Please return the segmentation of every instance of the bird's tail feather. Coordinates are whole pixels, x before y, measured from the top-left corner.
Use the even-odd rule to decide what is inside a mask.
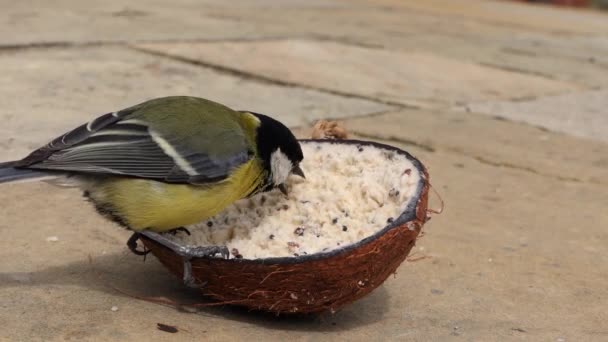
[[[25,182],[56,178],[57,175],[42,171],[33,170],[27,169],[20,169],[9,166],[13,163],[0,163],[0,183],[17,182]]]

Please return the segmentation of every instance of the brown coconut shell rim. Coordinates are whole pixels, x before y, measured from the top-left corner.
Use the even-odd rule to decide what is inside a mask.
[[[152,236],[142,236],[139,238],[151,240],[191,261],[198,259],[223,260],[229,262],[244,264],[294,264],[301,263],[328,258],[345,253],[358,248],[375,240],[389,231],[392,230],[417,219],[416,213],[418,201],[425,186],[428,181],[426,178],[426,169],[422,163],[408,152],[393,146],[376,142],[351,139],[345,140],[311,139],[301,139],[298,141],[306,143],[320,143],[370,146],[384,150],[393,151],[403,156],[410,160],[421,176],[414,194],[413,198],[401,214],[389,224],[382,229],[371,235],[355,243],[347,245],[341,247],[330,251],[292,257],[277,257],[253,259],[238,258],[225,259],[212,256],[202,257],[190,255],[183,249],[179,252],[157,240]]]

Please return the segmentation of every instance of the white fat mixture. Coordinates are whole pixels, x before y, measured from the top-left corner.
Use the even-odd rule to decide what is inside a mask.
[[[202,223],[187,227],[192,236],[182,232],[175,235],[167,234],[165,236],[183,245],[195,246],[216,245],[226,245],[230,252],[230,258],[256,259],[274,257],[294,257],[329,251],[353,244],[381,230],[400,215],[414,198],[421,175],[411,161],[396,152],[365,145],[351,145],[335,143],[302,142],[304,157],[301,166],[306,175],[306,180],[292,175],[288,181],[289,197],[276,190],[238,201],[219,214]]]

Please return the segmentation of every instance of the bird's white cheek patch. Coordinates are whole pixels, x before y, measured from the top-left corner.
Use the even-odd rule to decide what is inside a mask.
[[[271,166],[272,178],[274,184],[277,185],[284,183],[287,179],[290,174],[293,167],[292,163],[289,159],[279,148],[271,154],[270,162]]]

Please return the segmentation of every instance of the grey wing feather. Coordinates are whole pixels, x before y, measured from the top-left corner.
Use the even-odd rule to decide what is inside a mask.
[[[246,149],[224,159],[214,158],[201,151],[195,151],[171,137],[159,137],[146,125],[129,120],[121,121],[126,117],[119,112],[104,115],[57,138],[20,161],[16,162],[11,166],[30,169],[120,175],[152,179],[174,183],[204,184],[225,179],[233,168],[246,162],[252,156]]]
[[[30,179],[33,180],[47,177],[51,175],[49,173],[42,171],[26,169],[18,169],[11,167],[4,167],[0,163],[0,183],[5,183],[17,181],[21,181]]]
[[[177,168],[167,177],[167,181],[172,182],[181,182],[187,179],[189,183],[198,184],[202,184],[216,181],[224,179],[230,172],[233,168],[246,162],[253,157],[253,152],[251,152],[245,147],[240,151],[228,156],[224,156],[219,158],[203,153],[195,151],[183,144],[176,143],[171,141],[171,145],[176,148],[176,151],[190,167],[189,172],[181,168]]]

